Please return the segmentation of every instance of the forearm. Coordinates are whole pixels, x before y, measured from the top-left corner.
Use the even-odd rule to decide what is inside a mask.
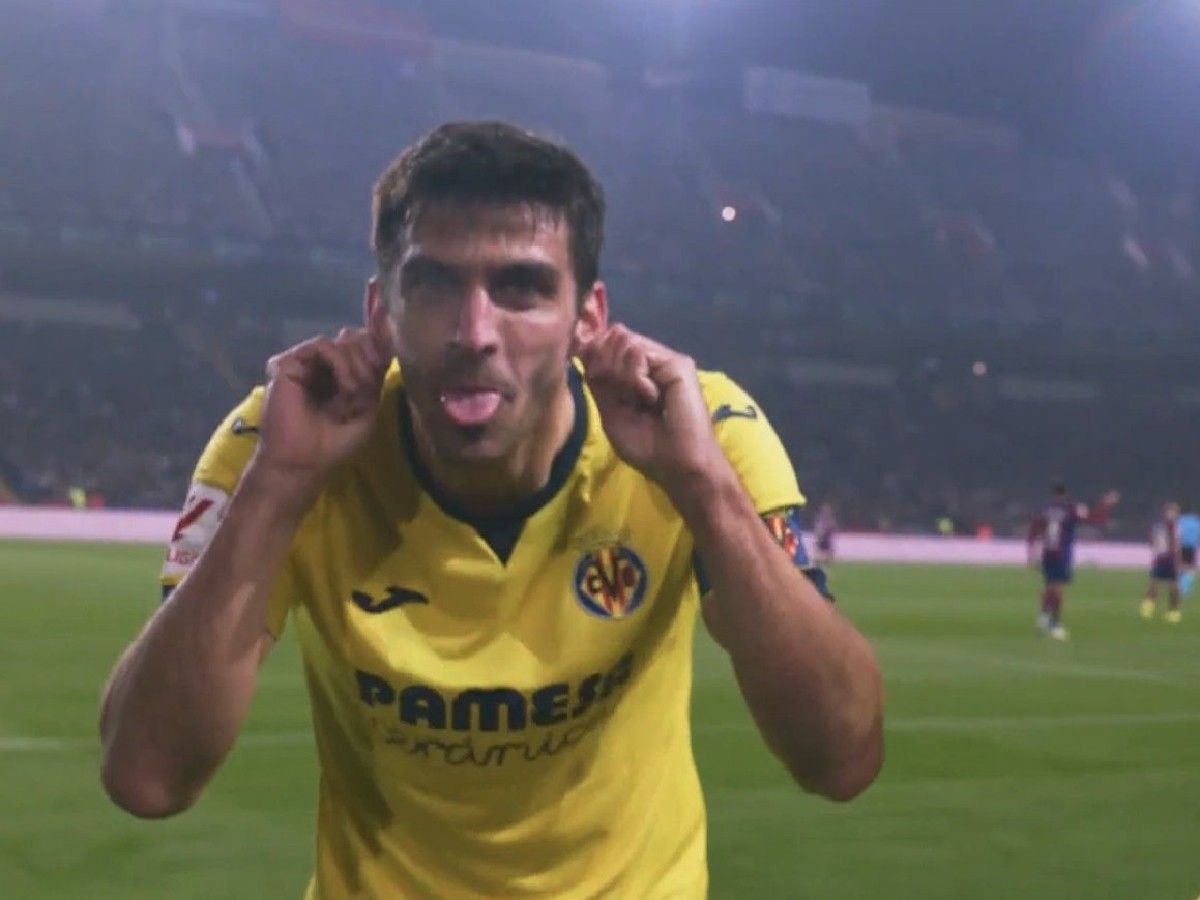
[[[836,799],[849,799],[872,782],[882,762],[882,687],[878,666],[869,644],[777,547],[732,470],[688,489],[677,503],[693,533],[698,553],[714,589],[704,607],[704,618],[712,634],[730,654],[741,691],[767,741],[803,787]]]
[[[209,546],[166,604],[159,608],[119,662],[109,682],[102,705],[100,727],[103,746],[103,781],[113,800],[135,814],[150,816],[170,815],[191,805],[231,748],[250,705],[261,659],[271,644],[265,626],[271,586],[304,511],[280,503],[270,475],[251,464]]]

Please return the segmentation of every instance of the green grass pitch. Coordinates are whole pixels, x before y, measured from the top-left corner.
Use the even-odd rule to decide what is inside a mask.
[[[1192,900],[1200,889],[1200,612],[1186,611],[1182,626],[1140,620],[1136,614],[1142,574],[1082,571],[1067,600],[1071,644],[1050,643],[1033,630],[1035,576],[1016,569],[843,565],[832,576],[843,608],[873,640],[882,661],[888,693],[887,763],[877,784],[854,804],[835,806],[794,790],[753,732],[722,654],[703,636],[698,640],[694,710],[697,755],[709,806],[712,897],[781,898],[1132,898]],[[0,898],[39,900],[46,898],[298,898],[311,867],[315,766],[294,643],[286,640],[268,662],[245,736],[196,810],[166,823],[135,822],[107,803],[98,784],[95,721],[99,689],[114,658],[155,603],[158,549],[12,542],[0,550]]]

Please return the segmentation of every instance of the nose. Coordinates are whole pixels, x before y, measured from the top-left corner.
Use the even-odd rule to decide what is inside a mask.
[[[462,349],[484,355],[492,353],[498,348],[499,336],[497,325],[497,310],[485,286],[473,286],[460,308],[452,342]]]

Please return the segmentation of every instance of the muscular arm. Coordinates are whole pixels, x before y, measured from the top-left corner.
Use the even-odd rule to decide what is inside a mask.
[[[167,603],[160,607],[118,662],[105,690],[100,717],[103,786],[115,803],[136,816],[157,818],[172,815],[191,807],[231,748],[252,701],[258,668],[274,642],[265,627],[270,589],[304,510],[278,503],[269,471],[250,464],[210,544]]]
[[[702,609],[709,632],[730,654],[740,689],[766,741],[803,788],[836,800],[849,800],[864,790],[877,776],[883,761],[883,690],[879,668],[869,643],[817,590],[769,535],[732,469],[692,486],[677,503],[693,534],[702,563],[713,588]]]
[[[266,626],[271,590],[303,516],[319,494],[329,472],[356,453],[372,431],[389,356],[382,335],[382,310],[371,300],[367,310],[369,329],[343,329],[334,341],[319,336],[292,348],[268,362],[269,382],[262,405],[257,448],[209,544],[171,597],[156,613],[120,659],[105,690],[100,719],[103,752],[102,783],[113,800],[128,812],[145,817],[167,817],[191,806],[231,748],[252,701],[259,665],[272,644]]]
[[[869,643],[827,603],[765,530],[738,471],[717,439],[693,360],[624,327],[615,324],[580,350],[606,433],[620,456],[663,488],[692,532],[700,561],[714,589],[704,603],[704,619],[714,637],[729,653],[743,695],[769,746],[779,755],[801,787],[834,799],[848,800],[867,788],[882,764],[882,685],[878,666]],[[788,466],[781,444],[752,458],[739,453],[747,469]],[[794,485],[776,493],[799,496]]]

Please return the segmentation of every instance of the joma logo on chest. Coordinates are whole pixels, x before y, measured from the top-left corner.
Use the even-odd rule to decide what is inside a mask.
[[[378,600],[363,591],[355,590],[351,592],[351,600],[359,608],[366,612],[374,614],[382,613],[406,604],[429,604],[428,598],[422,593],[390,584],[386,589],[386,596]]]

